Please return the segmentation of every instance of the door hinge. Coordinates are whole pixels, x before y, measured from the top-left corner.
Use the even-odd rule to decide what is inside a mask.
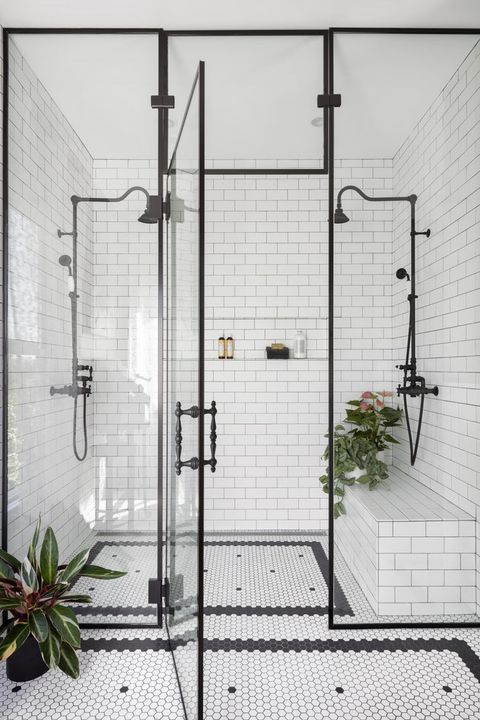
[[[170,95],[151,95],[151,105],[152,109],[160,109],[164,108],[169,109],[173,109],[175,106],[175,100],[174,96]]]
[[[317,108],[340,107],[341,105],[341,94],[323,94],[317,96]]]
[[[162,605],[162,599],[165,598],[165,604],[168,605],[168,580],[167,578],[163,584],[161,580],[156,578],[150,578],[148,581],[148,603]]]

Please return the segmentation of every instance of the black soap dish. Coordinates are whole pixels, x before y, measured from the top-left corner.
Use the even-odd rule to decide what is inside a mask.
[[[284,347],[280,349],[274,348],[267,346],[266,351],[267,359],[289,359],[289,347]]]

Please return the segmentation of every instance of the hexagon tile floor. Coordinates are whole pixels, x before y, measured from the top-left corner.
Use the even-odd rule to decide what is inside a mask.
[[[326,573],[325,538],[280,536],[230,537],[207,538],[205,557],[205,705],[204,720],[454,720],[480,720],[480,629],[355,630],[328,631],[326,617]],[[184,713],[166,633],[157,629],[82,630],[81,677],[75,682],[58,673],[49,673],[33,682],[16,685],[4,677],[0,680],[1,716],[4,720],[107,720],[126,717],[138,720],[184,720]],[[138,621],[139,616],[151,622],[151,610],[135,583],[125,583],[118,593],[98,595],[88,621]],[[98,561],[118,559],[143,579],[151,572],[150,542],[143,539],[140,553],[133,552],[138,541],[113,538],[97,542]],[[371,619],[368,608],[347,568],[338,565],[337,611],[344,620]],[[189,645],[175,649],[177,668],[188,668],[193,650]]]

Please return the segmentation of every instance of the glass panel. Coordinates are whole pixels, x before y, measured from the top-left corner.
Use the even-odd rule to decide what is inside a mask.
[[[479,35],[399,35],[339,34],[335,36],[335,83],[342,96],[342,107],[335,113],[336,196],[341,193],[336,215],[334,252],[335,274],[335,423],[344,422],[336,433],[335,471],[339,516],[334,522],[335,556],[336,622],[346,623],[478,622],[478,587],[478,479],[478,366],[480,253],[478,239],[478,152],[480,145],[480,50]]]
[[[136,222],[145,209],[145,193],[135,191],[116,204],[96,201],[100,197],[115,199],[135,185],[157,194],[157,121],[144,99],[157,87],[158,43],[157,35],[15,35],[10,38],[9,110],[8,357],[9,370],[8,529],[10,551],[23,557],[38,514],[57,533],[62,561],[90,546],[94,563],[128,571],[127,577],[107,582],[79,578],[74,589],[93,596],[93,605],[76,608],[83,623],[157,623],[156,606],[148,604],[148,578],[157,576],[158,459],[157,455],[158,373],[157,342],[158,308],[158,225]],[[84,199],[72,203],[72,194]]]
[[[200,100],[204,85],[197,74],[181,132],[171,163],[168,178],[171,207],[168,244],[168,343],[167,366],[168,400],[167,429],[169,462],[167,471],[168,493],[167,554],[167,573],[169,585],[169,604],[167,619],[180,684],[189,720],[198,717],[199,675],[201,671],[199,639],[199,553],[203,539],[199,536],[200,496],[203,485],[203,466],[199,467],[201,452],[199,441],[202,432],[200,384],[204,381],[200,369],[202,348],[200,342],[201,318],[203,303],[199,281],[200,277],[201,228],[200,211],[203,202],[201,177],[203,172],[199,134]]]
[[[182,116],[182,109],[189,93],[191,76],[199,57],[208,63],[209,73],[206,89],[206,111],[210,120],[206,129],[206,167],[229,168],[322,168],[324,155],[323,114],[316,106],[316,96],[323,91],[323,36],[310,36],[186,37],[169,37],[169,84],[175,91],[177,111],[170,113],[169,120],[174,129],[178,129]]]

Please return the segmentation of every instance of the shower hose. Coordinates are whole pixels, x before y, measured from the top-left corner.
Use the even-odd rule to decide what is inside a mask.
[[[84,449],[82,454],[79,453],[77,447],[77,417],[78,397],[77,393],[74,398],[73,423],[73,451],[78,461],[83,461],[86,457],[88,449],[86,413],[87,395],[83,393],[83,427]]]
[[[416,436],[414,442],[410,421],[408,405],[407,394],[403,395],[405,417],[409,441],[410,453],[410,462],[412,466],[415,464],[419,443],[423,418],[424,403],[425,395],[422,393],[420,397],[420,406]],[[412,305],[410,301],[408,338],[407,343],[406,358],[405,362],[406,366],[409,366],[411,341],[413,331],[412,320]],[[405,372],[404,385],[406,385],[406,374]]]
[[[83,393],[83,432],[84,446],[83,453],[78,453],[77,442],[77,426],[78,404],[78,381],[77,377],[78,367],[78,350],[77,327],[77,298],[76,291],[70,292],[71,308],[72,340],[72,391],[75,387],[74,394],[73,421],[72,440],[74,454],[77,460],[81,462],[86,458],[88,448],[87,425],[86,415],[87,413],[87,394]]]

